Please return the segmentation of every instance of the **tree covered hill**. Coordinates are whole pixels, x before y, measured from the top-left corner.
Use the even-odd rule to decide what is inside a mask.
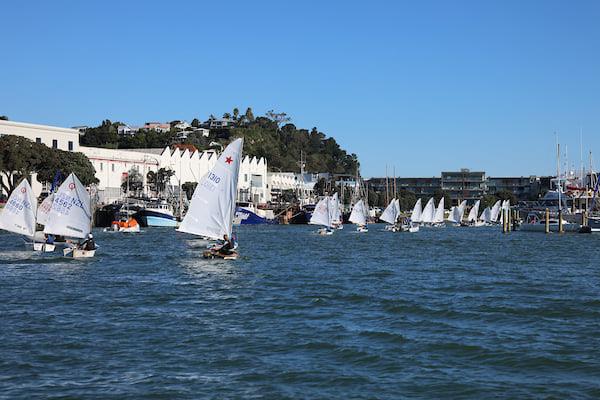
[[[200,150],[205,150],[220,145],[225,145],[235,138],[244,137],[244,154],[266,158],[270,169],[276,171],[299,171],[299,162],[302,154],[305,160],[305,171],[310,172],[324,172],[348,174],[355,174],[359,164],[356,154],[348,154],[335,140],[314,128],[310,130],[296,127],[285,113],[267,112],[265,116],[259,116],[255,118],[250,108],[242,115],[237,108],[231,113],[224,113],[223,118],[230,122],[230,126],[223,128],[211,127],[209,136],[205,137],[195,129],[202,126],[210,127],[210,122],[218,119],[212,116],[203,124],[197,119],[193,120],[185,135],[181,135],[181,130],[175,127],[179,121],[171,121],[171,129],[167,132],[158,132],[154,130],[141,130],[131,135],[119,135],[117,129],[122,123],[105,120],[99,126],[87,129],[81,140],[81,145],[125,149],[132,148],[154,148],[177,144],[192,144]]]

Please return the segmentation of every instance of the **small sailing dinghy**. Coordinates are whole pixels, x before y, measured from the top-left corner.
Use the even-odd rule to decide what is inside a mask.
[[[397,226],[398,218],[400,214],[399,199],[392,199],[392,200],[383,212],[379,218],[381,220],[388,223],[384,229],[387,231],[396,232],[400,231],[400,228]]]
[[[69,238],[82,239],[86,239],[85,243],[89,243],[93,246],[80,246],[72,244],[63,250],[63,255],[67,257],[78,258],[91,258],[95,256],[96,247],[91,237],[91,231],[92,219],[90,195],[74,173],[71,173],[61,185],[53,197],[51,210],[48,214],[44,230],[44,234],[48,235],[63,236]]]
[[[343,218],[341,210],[341,205],[339,199],[337,191],[330,197],[331,205],[330,205],[332,212],[332,227],[336,229],[343,229]]]
[[[471,209],[468,215],[467,220],[468,226],[477,226],[480,224],[477,224],[477,220],[479,213],[480,200],[477,200]]]
[[[327,196],[319,201],[316,205],[311,217],[309,224],[320,225],[325,227],[318,229],[318,234],[323,235],[333,235],[332,225],[333,226],[332,222],[334,215],[334,210],[333,210],[331,197]]]
[[[48,220],[48,217],[52,208],[53,201],[54,197],[54,193],[51,193],[45,198],[39,206],[37,210],[36,217],[36,222],[40,225],[45,226]],[[42,231],[35,233],[40,233],[40,242],[37,241],[36,234],[34,237],[33,244],[33,248],[35,251],[50,252],[54,252],[56,244],[48,242],[48,241]]]
[[[16,233],[27,237],[33,239],[35,233],[36,223],[36,218],[37,200],[28,181],[25,177],[18,186],[13,191],[4,207],[0,212],[0,228],[9,232]]]
[[[461,225],[463,219],[466,206],[466,202],[464,199],[458,206],[454,207],[451,208],[447,221],[449,223],[456,226]]]
[[[368,232],[367,221],[367,217],[368,213],[365,206],[364,202],[362,199],[355,203],[350,214],[349,221],[357,225],[357,232],[365,233]]]
[[[444,197],[441,197],[438,206],[435,210],[434,216],[432,222],[433,226],[438,227],[440,227],[445,226],[444,221],[444,214],[445,210],[444,203]]]
[[[186,233],[218,241],[226,238],[232,238],[233,222],[235,214],[238,178],[243,146],[243,139],[239,138],[230,143],[219,157],[215,165],[199,182],[192,197],[189,208],[177,231]],[[216,245],[203,252],[203,257],[211,259],[218,258],[229,260],[237,260],[239,253],[233,248],[224,248],[230,242],[225,242],[224,245]]]

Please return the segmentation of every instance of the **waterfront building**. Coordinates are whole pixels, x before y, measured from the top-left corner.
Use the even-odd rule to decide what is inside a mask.
[[[458,205],[461,201],[466,200],[469,204],[473,204],[478,199],[487,193],[487,183],[485,171],[471,171],[466,168],[464,168],[459,171],[443,171],[441,174],[441,190],[448,194],[452,201],[453,205]]]
[[[157,172],[160,168],[170,169],[175,172],[169,183],[173,189],[187,182],[197,182],[216,162],[218,155],[214,150],[198,151],[193,147],[146,149],[111,149],[79,146],[79,131],[74,129],[0,120],[0,134],[21,136],[57,149],[68,151],[78,151],[86,155],[94,167],[96,177],[99,181],[97,188],[99,202],[107,204],[119,199],[122,194],[121,185],[124,174],[133,169],[137,170],[143,177],[144,194],[152,195],[148,189],[147,174],[151,171]],[[270,200],[270,193],[267,186],[267,161],[263,158],[245,156],[242,160],[238,182],[238,200],[243,201],[252,201],[256,203],[265,203]],[[37,196],[48,189],[48,185],[33,179],[32,187]]]

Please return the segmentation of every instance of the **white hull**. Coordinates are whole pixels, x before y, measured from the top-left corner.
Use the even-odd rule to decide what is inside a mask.
[[[534,232],[545,232],[545,223],[526,223],[521,225],[518,229],[521,231]],[[580,228],[579,224],[568,223],[566,221],[563,225],[563,232],[578,232]],[[549,228],[550,232],[554,232],[557,233],[559,230],[559,226],[557,223],[549,224]]]
[[[332,235],[333,233],[333,231],[325,228],[322,228],[318,230],[318,234],[321,235]]]
[[[48,252],[54,252],[56,246],[54,244],[40,243],[33,243],[33,250],[35,251]]]
[[[66,248],[62,250],[65,257],[80,258],[91,258],[95,256],[95,251],[97,250],[84,250],[73,248]]]
[[[364,227],[357,227],[356,231],[360,233],[366,233],[368,232],[368,228]]]

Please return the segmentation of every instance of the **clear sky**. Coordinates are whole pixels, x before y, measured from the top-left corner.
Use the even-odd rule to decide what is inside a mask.
[[[359,156],[364,176],[384,175],[386,165],[394,165],[399,176],[435,176],[441,171],[466,167],[485,170],[492,175],[550,174],[555,170],[554,131],[569,148],[570,162],[579,165],[580,129],[583,133],[585,152],[592,149],[600,160],[600,1],[294,1],[21,1],[12,0],[1,4],[0,112],[13,120],[66,126],[99,124],[102,119],[120,120],[135,125],[151,120],[193,119],[251,106],[257,115],[271,109],[289,113],[298,127],[319,129]]]

